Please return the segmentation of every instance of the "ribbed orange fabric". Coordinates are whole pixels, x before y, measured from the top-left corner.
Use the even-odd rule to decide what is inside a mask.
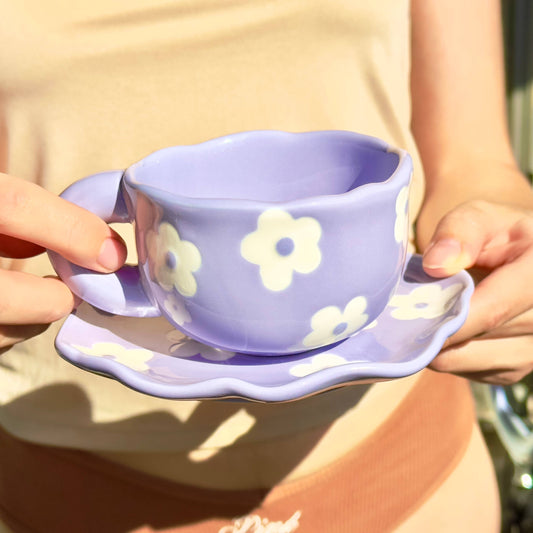
[[[468,383],[453,376],[426,371],[411,392],[379,429],[347,455],[320,471],[304,478],[269,489],[229,491],[196,488],[148,476],[83,452],[34,445],[17,440],[5,433],[0,433],[0,453],[3,459],[0,474],[0,516],[18,533],[107,533],[138,532],[192,533],[273,532],[384,533],[390,531],[416,510],[455,467],[466,449],[475,419],[475,413]]]

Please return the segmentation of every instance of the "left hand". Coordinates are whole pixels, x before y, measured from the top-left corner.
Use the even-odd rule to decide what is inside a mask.
[[[441,353],[435,358],[430,367],[437,371],[453,373],[471,379],[488,383],[508,385],[519,381],[533,370],[533,210],[525,208],[479,200],[465,202],[447,213],[437,225],[430,243],[424,251],[423,262],[425,272],[435,277],[445,277],[467,268],[473,268],[472,273],[478,282],[471,301],[469,315],[463,327],[447,341]]]

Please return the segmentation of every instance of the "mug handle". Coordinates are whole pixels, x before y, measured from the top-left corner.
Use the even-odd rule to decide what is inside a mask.
[[[74,293],[93,306],[107,312],[118,315],[134,317],[152,317],[161,315],[160,311],[149,299],[142,286],[138,266],[125,265],[114,273],[99,273],[71,263],[54,251],[48,250],[48,254],[53,267],[61,279]],[[108,223],[117,222],[131,222],[132,218],[127,210],[121,187],[123,171],[107,171],[83,178],[70,186],[59,196],[90,211]]]

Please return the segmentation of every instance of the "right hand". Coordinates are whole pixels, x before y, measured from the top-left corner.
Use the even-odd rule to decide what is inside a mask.
[[[121,237],[97,216],[61,198],[30,182],[0,173],[0,257],[25,258],[37,255],[49,248],[74,263],[99,272],[111,272],[122,266],[126,257],[126,249]],[[69,314],[76,304],[76,298],[65,284],[56,277],[39,277],[28,273],[11,270],[0,270],[0,350],[46,330],[49,324]]]

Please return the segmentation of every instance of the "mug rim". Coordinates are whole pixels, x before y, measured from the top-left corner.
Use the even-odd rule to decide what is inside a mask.
[[[123,180],[128,187],[140,192],[164,206],[178,205],[183,207],[217,209],[226,210],[230,209],[249,210],[263,210],[274,207],[281,209],[302,208],[318,202],[325,207],[330,205],[338,207],[356,200],[365,201],[377,195],[382,195],[388,191],[394,191],[409,183],[412,171],[412,159],[406,150],[396,147],[377,137],[345,130],[319,130],[300,132],[273,130],[252,130],[225,135],[194,144],[170,146],[153,152],[129,166],[123,173]],[[360,147],[386,153],[395,153],[399,158],[394,170],[385,181],[366,183],[345,192],[337,194],[320,194],[284,201],[254,200],[250,199],[195,197],[172,192],[144,182],[136,177],[136,172],[152,162],[161,158],[162,154],[171,152],[178,153],[182,152],[186,154],[217,147],[229,142],[240,141],[263,135],[265,138],[286,136],[297,137],[325,136],[342,140],[350,140]]]

